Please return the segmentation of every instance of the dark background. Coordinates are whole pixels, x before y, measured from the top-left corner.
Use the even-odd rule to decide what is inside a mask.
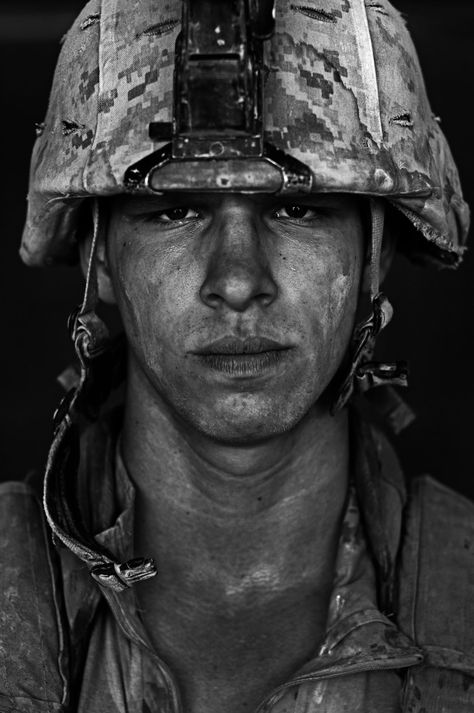
[[[64,323],[70,310],[80,301],[81,279],[77,269],[61,268],[39,270],[24,267],[17,256],[24,216],[29,157],[35,134],[33,123],[43,121],[51,78],[59,48],[59,41],[83,3],[76,0],[21,2],[4,2],[0,3],[1,130],[2,146],[1,177],[1,238],[0,321],[1,327],[0,480],[21,477],[32,467],[40,467],[45,458],[51,433],[51,417],[61,392],[54,378],[73,358]],[[408,474],[427,472],[474,498],[474,435],[472,427],[473,374],[474,256],[469,253],[460,272],[417,269],[402,258],[398,259],[385,287],[396,309],[395,319],[383,339],[380,352],[389,359],[409,358],[411,366],[411,385],[406,396],[419,418],[399,439],[399,451]],[[441,2],[425,0],[405,0],[394,4],[405,13],[421,58],[434,112],[442,117],[442,124],[460,168],[467,200],[472,202],[474,187],[473,143],[474,7],[472,0]]]

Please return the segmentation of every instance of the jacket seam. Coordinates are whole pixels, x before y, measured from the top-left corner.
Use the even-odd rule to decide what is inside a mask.
[[[66,704],[68,696],[68,681],[63,668],[66,647],[63,626],[60,613],[60,604],[58,599],[57,582],[54,575],[55,569],[51,554],[50,544],[48,536],[47,527],[40,504],[36,501],[36,505],[40,507],[40,511],[43,535],[45,544],[47,561],[52,588],[58,639],[59,649],[57,656],[57,662],[58,670],[62,681],[63,687],[61,702],[62,706]]]

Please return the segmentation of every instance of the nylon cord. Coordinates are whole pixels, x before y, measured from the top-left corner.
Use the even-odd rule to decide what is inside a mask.
[[[375,198],[370,198],[372,231],[371,236],[370,269],[370,296],[372,302],[379,295],[380,289],[380,264],[385,218],[385,205],[383,201]]]
[[[93,222],[93,236],[89,258],[85,289],[82,303],[79,312],[79,316],[83,315],[86,313],[94,311],[99,301],[98,286],[97,263],[96,256],[102,227],[99,204],[98,198],[94,198],[92,210]]]

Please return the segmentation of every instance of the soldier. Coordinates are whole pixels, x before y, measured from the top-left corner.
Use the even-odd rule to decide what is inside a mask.
[[[400,14],[385,0],[327,0],[323,5],[260,1],[91,0],[67,34],[58,64],[44,127],[34,149],[22,258],[30,265],[81,262],[86,278],[85,297],[69,323],[81,371],[62,376],[69,392],[58,410],[44,481],[43,516],[36,480],[1,486],[2,624],[0,711],[267,713],[472,711],[474,704],[472,504],[429,478],[416,479],[408,493],[396,458],[384,434],[368,420],[368,393],[396,431],[410,415],[391,387],[406,383],[405,363],[379,364],[372,359],[376,335],[391,319],[392,307],[379,288],[397,245],[418,260],[455,267],[461,260],[469,220],[450,150],[430,109],[416,55]],[[118,305],[125,336],[110,337],[97,312],[99,300]]]

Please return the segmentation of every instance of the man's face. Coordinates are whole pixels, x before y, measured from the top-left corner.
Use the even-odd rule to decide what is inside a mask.
[[[326,195],[282,199],[267,195],[174,194],[162,197],[120,197],[112,200],[107,252],[115,293],[130,347],[130,358],[146,377],[147,389],[186,423],[215,439],[236,443],[250,443],[284,432],[296,425],[322,395],[340,365],[352,333],[364,254],[362,223],[357,200],[346,196]]]

